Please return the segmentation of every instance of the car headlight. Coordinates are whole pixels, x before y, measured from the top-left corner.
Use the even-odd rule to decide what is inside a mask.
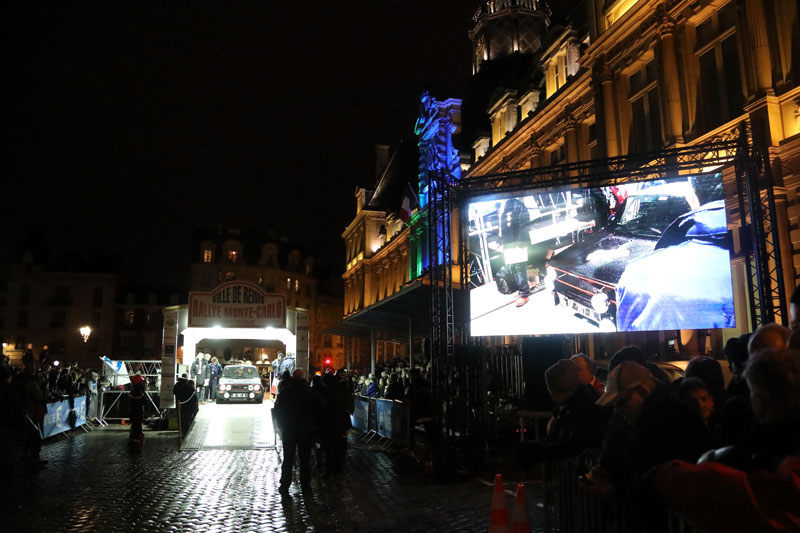
[[[253,390],[258,391],[261,389],[261,385],[260,384],[256,384],[256,386],[255,384]]]
[[[592,296],[591,301],[592,308],[599,314],[605,313],[609,309],[608,297],[606,294],[601,292],[596,294]]]
[[[227,384],[226,386],[226,390],[229,390],[230,391],[232,387],[230,384]]]
[[[254,390],[254,386],[252,385],[248,385],[248,389],[249,391],[253,391]]]

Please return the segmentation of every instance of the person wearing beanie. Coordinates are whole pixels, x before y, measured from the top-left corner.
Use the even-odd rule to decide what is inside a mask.
[[[599,448],[608,422],[607,411],[594,404],[598,396],[592,387],[581,382],[577,365],[572,360],[562,359],[545,371],[545,381],[549,392],[555,404],[553,417],[548,424],[548,433],[543,440],[522,444],[520,458],[523,465],[528,466],[540,460],[574,457],[588,448]]]

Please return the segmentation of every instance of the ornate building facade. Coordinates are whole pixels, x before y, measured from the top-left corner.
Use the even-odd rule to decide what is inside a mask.
[[[800,273],[800,200],[797,193],[800,186],[800,36],[796,1],[790,0],[715,0],[704,2],[676,0],[589,0],[560,19],[553,18],[543,2],[489,2],[477,15],[472,37],[475,55],[485,48],[479,32],[489,17],[516,20],[522,10],[541,17],[548,31],[539,49],[531,53],[528,74],[518,86],[501,88],[487,104],[492,133],[478,136],[473,145],[475,160],[465,177],[471,178],[564,163],[651,152],[736,137],[742,124],[767,144],[773,171],[773,188],[776,204],[774,220],[778,227],[783,268],[781,273],[788,297]],[[734,167],[722,168],[729,228],[737,241],[740,225]],[[728,337],[751,329],[746,299],[739,297],[737,311],[738,327],[723,334]],[[743,259],[732,260],[735,287],[746,287]],[[484,56],[484,62],[476,71],[485,71],[496,57]],[[681,337],[690,344],[692,332],[681,332]]]

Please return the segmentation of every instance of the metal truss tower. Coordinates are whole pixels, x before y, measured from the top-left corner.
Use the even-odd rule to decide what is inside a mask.
[[[744,122],[740,130],[736,174],[740,216],[744,228],[746,224],[749,229],[748,235],[751,245],[747,251],[745,264],[747,278],[751,320],[753,327],[773,322],[784,323],[788,320],[786,308],[786,295],[782,272],[782,261],[776,214],[776,209],[769,153],[757,123],[749,132],[747,126]]]
[[[441,479],[448,477],[454,469],[455,431],[453,400],[458,394],[457,378],[453,374],[456,368],[454,353],[455,329],[452,269],[451,224],[452,216],[451,189],[456,185],[445,171],[428,172],[429,203],[428,208],[428,242],[430,297],[430,342],[432,367],[430,372],[434,429],[433,446],[434,476]]]

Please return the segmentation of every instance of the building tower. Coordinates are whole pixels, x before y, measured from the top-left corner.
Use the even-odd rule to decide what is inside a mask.
[[[484,0],[473,17],[473,27],[468,33],[473,45],[473,77],[471,86],[470,105],[465,108],[464,124],[467,138],[475,139],[473,146],[476,159],[483,156],[490,148],[500,142],[507,132],[512,131],[521,119],[538,106],[542,73],[538,59],[542,51],[542,44],[551,25],[549,5],[543,0]]]
[[[473,45],[473,74],[478,74],[485,62],[494,61],[516,53],[525,54],[535,54],[541,47],[542,39],[549,25],[549,8],[544,0],[490,0],[482,2],[473,17],[474,27],[468,32]]]

